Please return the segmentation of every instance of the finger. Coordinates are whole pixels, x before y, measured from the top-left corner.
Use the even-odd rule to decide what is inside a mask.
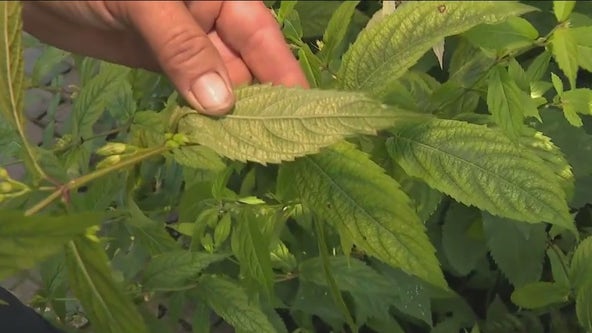
[[[112,2],[114,11],[120,10],[144,38],[152,50],[163,71],[167,74],[179,91],[192,106],[204,113],[212,115],[218,115],[228,112],[234,104],[234,99],[228,74],[220,55],[205,33],[193,18],[184,3],[180,1],[138,2]]]
[[[238,53],[231,49],[223,42],[215,31],[211,31],[208,35],[210,39],[217,49],[223,60],[228,71],[233,86],[238,86],[251,83],[253,78],[253,77],[247,66]]]
[[[238,52],[253,74],[259,81],[292,86],[308,87],[307,81],[298,63],[285,41],[277,23],[269,11],[261,1],[229,1],[223,3],[219,18],[216,22],[216,30],[224,42]]]

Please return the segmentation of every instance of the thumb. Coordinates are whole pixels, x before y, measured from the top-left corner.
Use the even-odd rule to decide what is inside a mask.
[[[195,20],[183,2],[179,1],[145,2],[136,2],[130,1],[125,8],[127,18],[143,37],[153,52],[161,68],[168,76],[184,98],[195,108],[202,113],[212,115],[220,115],[229,111],[234,103],[231,85],[226,68],[217,50],[208,37]]]

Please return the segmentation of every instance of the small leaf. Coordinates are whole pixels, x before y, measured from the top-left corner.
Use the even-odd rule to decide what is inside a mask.
[[[587,115],[592,115],[592,90],[587,88],[577,88],[564,92],[560,97],[563,108],[565,113],[577,113]]]
[[[410,274],[415,275],[436,286],[445,288],[446,284],[434,254],[434,250],[424,231],[424,227],[411,206],[411,202],[395,180],[385,175],[383,170],[369,159],[367,155],[357,150],[351,145],[345,143],[331,147],[316,155],[300,159],[286,166],[285,172],[291,174],[303,202],[322,218],[332,223],[349,237],[358,247],[381,260]]]
[[[60,251],[67,242],[80,235],[84,234],[89,227],[100,223],[102,216],[98,214],[88,213],[68,215],[63,215],[58,217],[42,216],[35,216],[25,217],[21,212],[7,211],[0,211],[0,280],[10,276],[24,269],[31,268],[42,260]]]
[[[577,247],[572,258],[570,271],[569,275],[572,286],[578,294],[581,288],[590,283],[590,278],[592,275],[592,237],[586,237]]]
[[[529,82],[534,82],[542,79],[546,72],[547,72],[552,54],[546,50],[540,54],[531,62],[526,71],[526,74],[528,78]]]
[[[487,214],[483,214],[483,225],[486,237],[486,241],[493,259],[502,272],[514,286],[519,287],[529,283],[538,281],[542,272],[545,253],[547,235],[545,229],[545,225],[540,224],[534,225],[497,217]]]
[[[15,127],[23,127],[24,121],[22,113],[23,107],[24,83],[23,64],[23,52],[21,44],[22,26],[22,2],[17,2],[5,1],[0,4],[0,20],[2,36],[0,55],[0,112],[2,112],[5,120],[9,122]]]
[[[570,293],[569,287],[550,282],[533,282],[535,283],[528,284],[516,289],[512,294],[511,297],[512,302],[518,306],[528,309],[533,309],[542,308],[550,305],[564,303],[568,301]]]
[[[31,81],[33,85],[44,85],[43,80],[48,80],[47,76],[51,73],[54,68],[70,55],[70,53],[54,47],[50,46],[46,46],[43,50],[43,52],[37,60],[35,61],[31,75]]]
[[[549,248],[546,253],[549,261],[554,282],[566,286],[570,286],[570,283],[568,273],[569,269],[568,260],[565,255],[562,251],[558,246],[554,244],[550,244]]]
[[[351,89],[360,89],[368,92],[374,96],[383,96],[391,83],[399,78],[405,71],[419,60],[423,54],[439,42],[445,37],[463,32],[481,23],[495,23],[500,22],[510,16],[519,15],[533,10],[533,8],[516,2],[483,1],[479,2],[460,2],[446,1],[434,2],[414,1],[406,4],[380,21],[365,29],[360,33],[356,41],[344,56],[342,66],[338,74],[342,88]]]
[[[592,331],[592,284],[589,280],[588,283],[584,286],[577,292],[576,299],[576,313],[578,320],[579,324],[587,331]]]
[[[92,325],[94,331],[104,333],[112,333],[131,332],[144,333],[148,331],[140,315],[135,306],[121,287],[113,280],[113,273],[108,264],[108,258],[101,245],[85,237],[69,243],[67,247],[67,263],[69,274],[68,278],[72,289],[83,307]]]
[[[357,1],[348,1],[342,2],[338,8],[333,13],[323,36],[323,46],[319,53],[319,57],[327,63],[329,60],[338,58],[337,52],[345,37],[357,5],[359,4],[359,0]]]
[[[375,134],[377,130],[391,126],[395,120],[401,117],[394,108],[389,108],[359,93],[333,91],[265,86],[261,85],[239,89],[236,93],[238,99],[233,113],[221,118],[212,118],[191,111],[179,121],[179,131],[187,135],[190,141],[204,145],[229,158],[241,161],[252,161],[262,163],[275,163],[318,152],[320,148],[333,144],[346,137],[356,134]],[[186,113],[190,109],[182,108]]]
[[[200,279],[198,291],[200,297],[221,317],[229,324],[242,332],[255,333],[275,333],[276,331],[268,318],[260,307],[256,303],[251,301],[244,290],[236,284],[228,279],[216,276],[205,275]]]
[[[554,73],[551,73],[551,80],[554,88],[559,96],[561,96],[564,92],[564,86],[562,81],[561,78]]]
[[[527,46],[532,45],[535,40],[538,36],[537,30],[525,19],[518,17],[509,17],[506,21],[495,24],[480,24],[463,34],[473,44],[478,47],[500,51],[515,50]]]
[[[388,140],[387,145],[392,158],[410,175],[422,179],[431,186],[465,204],[472,205],[496,215],[532,223],[547,222],[558,225],[573,231],[575,227],[567,206],[565,194],[556,177],[533,152],[516,147],[509,139],[495,131],[479,125],[450,120],[433,119],[425,122],[402,122],[393,129],[394,137]]]
[[[144,287],[150,290],[165,290],[180,289],[186,287],[192,283],[196,283],[199,273],[212,263],[220,261],[227,257],[226,255],[197,252],[192,252],[184,250],[176,250],[160,254],[153,257],[146,267],[143,274],[144,278]]]
[[[560,1],[553,1],[553,11],[555,15],[555,16],[559,22],[562,22],[568,19],[576,4],[576,1],[572,1],[562,0]]]
[[[552,53],[559,67],[568,79],[572,89],[576,88],[576,81],[578,65],[578,46],[570,28],[566,27],[559,27],[552,35],[550,39],[550,44]]]

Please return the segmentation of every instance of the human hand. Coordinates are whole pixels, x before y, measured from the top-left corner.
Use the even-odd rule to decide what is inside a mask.
[[[255,78],[261,82],[304,87],[308,86],[306,79],[284,40],[277,23],[262,2],[257,1],[24,1],[23,15],[24,29],[42,41],[65,50],[133,67],[139,67],[155,71],[162,71],[169,77],[180,93],[194,108],[205,114],[218,115],[228,112],[234,104],[232,86],[249,83]]]

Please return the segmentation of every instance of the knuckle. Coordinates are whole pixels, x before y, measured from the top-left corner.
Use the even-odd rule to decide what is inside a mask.
[[[186,70],[188,66],[197,65],[200,59],[210,56],[214,56],[212,47],[208,37],[197,32],[182,30],[171,33],[162,47],[161,54],[161,60],[163,64],[173,71],[178,70]]]

